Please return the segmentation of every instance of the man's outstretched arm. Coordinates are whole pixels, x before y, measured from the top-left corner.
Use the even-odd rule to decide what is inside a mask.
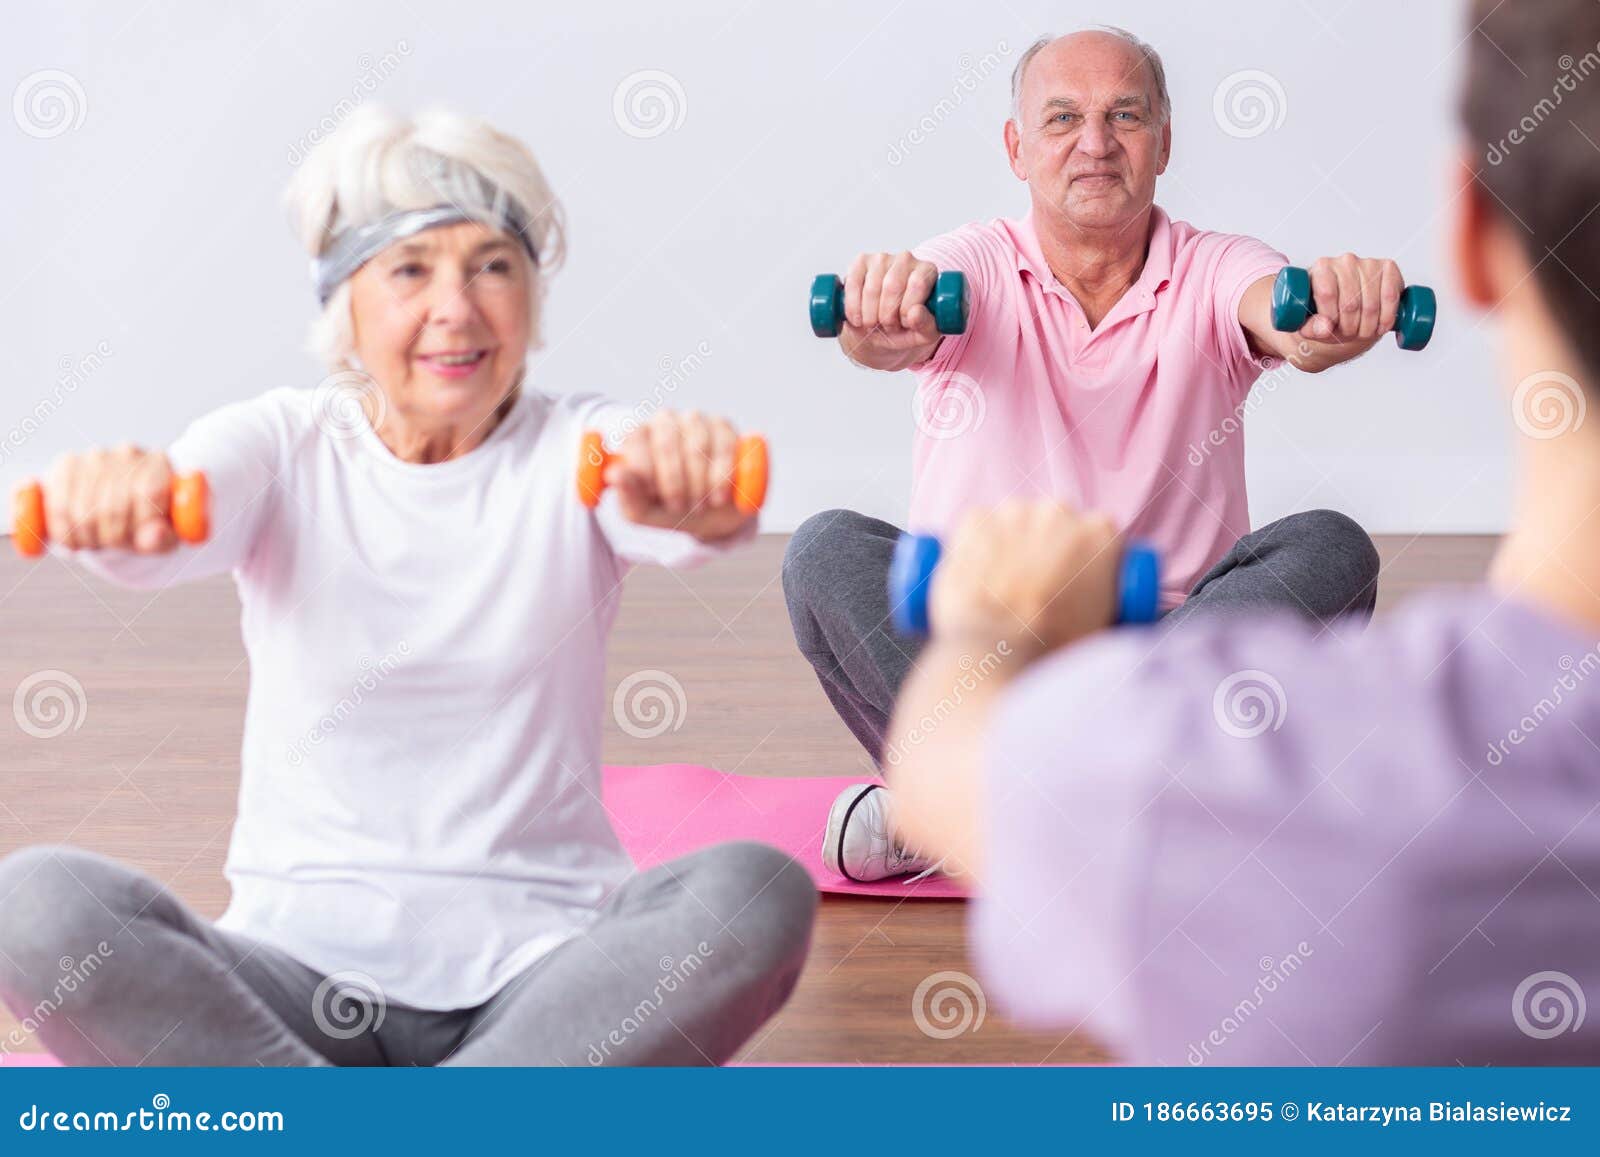
[[[1279,357],[1307,372],[1317,372],[1362,355],[1394,328],[1400,295],[1405,283],[1397,264],[1389,259],[1361,258],[1348,253],[1338,257],[1319,259],[1308,267],[1316,311],[1298,331],[1280,332],[1272,324],[1271,299],[1274,277],[1264,277],[1251,284],[1240,299],[1238,320],[1254,355]]]

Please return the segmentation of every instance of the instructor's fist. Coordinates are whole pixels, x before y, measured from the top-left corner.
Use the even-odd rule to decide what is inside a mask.
[[[936,635],[977,637],[987,642],[1006,640],[1025,654],[1052,650],[1111,625],[1116,620],[1121,556],[1121,538],[1108,516],[1079,513],[1059,501],[1013,501],[995,509],[969,513],[949,543],[931,583],[930,615]]]
[[[146,554],[166,553],[179,544],[171,523],[172,468],[165,454],[127,444],[115,449],[98,449],[59,457],[49,470],[44,487],[45,515],[51,538],[64,548],[81,550],[124,549]]]

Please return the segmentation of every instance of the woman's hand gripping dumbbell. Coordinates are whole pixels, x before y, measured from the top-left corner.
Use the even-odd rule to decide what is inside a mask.
[[[1308,269],[1289,265],[1280,270],[1273,284],[1271,298],[1272,325],[1280,332],[1300,332],[1311,341],[1370,340],[1393,329],[1399,348],[1412,351],[1424,349],[1432,336],[1436,313],[1435,291],[1425,285],[1404,285],[1398,268],[1392,261],[1364,260],[1348,255],[1342,258],[1321,260]]]
[[[729,423],[695,414],[661,411],[626,438],[618,451],[607,450],[602,433],[588,430],[581,439],[576,478],[579,497],[585,506],[595,508],[607,487],[615,487],[623,516],[639,524],[678,529],[708,542],[735,532],[764,505],[769,475],[767,440],[758,435],[738,436]]]
[[[944,335],[964,333],[968,322],[969,298],[965,276],[959,271],[940,272],[934,265],[906,252],[897,255],[884,253],[858,255],[843,279],[833,274],[820,274],[812,282],[809,309],[812,330],[818,337],[839,337],[845,354],[859,364],[883,370],[899,370],[929,357]]]
[[[1053,647],[1113,623],[1151,623],[1159,617],[1159,559],[1153,548],[1141,542],[1122,543],[1108,518],[1079,515],[1059,503],[1043,502],[1008,506],[967,516],[947,556],[938,538],[904,533],[897,544],[889,575],[889,604],[894,627],[905,635],[925,636],[932,630],[979,634],[991,639],[1040,640]],[[938,585],[932,582],[936,570],[942,571]]]
[[[182,542],[201,543],[209,536],[210,505],[208,484],[203,473],[175,475],[165,454],[129,446],[114,450],[100,450],[64,456],[53,466],[45,487],[36,481],[24,482],[14,494],[13,541],[18,554],[31,558],[43,554],[48,540],[69,549],[123,549],[146,554],[166,553]]]

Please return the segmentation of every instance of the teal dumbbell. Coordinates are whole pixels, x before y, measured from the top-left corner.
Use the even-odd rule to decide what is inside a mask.
[[[1309,271],[1301,267],[1285,266],[1278,274],[1274,282],[1271,301],[1272,322],[1275,329],[1284,332],[1297,332],[1317,310],[1312,295]],[[1401,349],[1413,351],[1423,349],[1431,338],[1436,318],[1436,298],[1433,289],[1422,285],[1408,285],[1400,293],[1394,328],[1397,343]]]
[[[969,296],[965,275],[958,271],[944,271],[939,274],[926,303],[941,334],[959,334],[965,331],[969,312]],[[835,274],[821,274],[814,278],[811,288],[809,307],[812,330],[817,337],[838,337],[845,320],[843,281]]]
[[[897,542],[888,577],[891,619],[895,629],[904,635],[922,637],[929,633],[929,586],[942,552],[940,541],[934,536],[903,533]],[[1117,622],[1126,624],[1153,623],[1159,616],[1159,556],[1149,544],[1136,541],[1125,544],[1119,578]]]

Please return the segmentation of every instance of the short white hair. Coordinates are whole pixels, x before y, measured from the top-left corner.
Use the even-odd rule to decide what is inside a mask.
[[[1155,113],[1161,126],[1171,121],[1171,103],[1163,64],[1159,55],[1153,47],[1125,29],[1108,25],[1098,25],[1084,31],[1104,32],[1126,43],[1140,55],[1150,76],[1156,99]],[[1030,45],[1019,59],[1012,76],[1012,90],[1013,118],[1020,123],[1020,99],[1022,84],[1026,69],[1036,55],[1046,47],[1069,34],[1042,36]]]
[[[368,104],[357,109],[307,155],[286,189],[285,200],[296,234],[309,256],[321,256],[334,236],[350,228],[373,224],[396,212],[452,204],[491,221],[502,217],[508,200],[517,207],[539,259],[533,273],[530,300],[530,349],[539,347],[541,309],[547,278],[561,265],[566,247],[563,212],[531,151],[522,142],[477,119],[438,109],[407,119],[380,105]],[[332,369],[350,365],[354,339],[348,280],[331,295],[311,328],[308,348]]]

